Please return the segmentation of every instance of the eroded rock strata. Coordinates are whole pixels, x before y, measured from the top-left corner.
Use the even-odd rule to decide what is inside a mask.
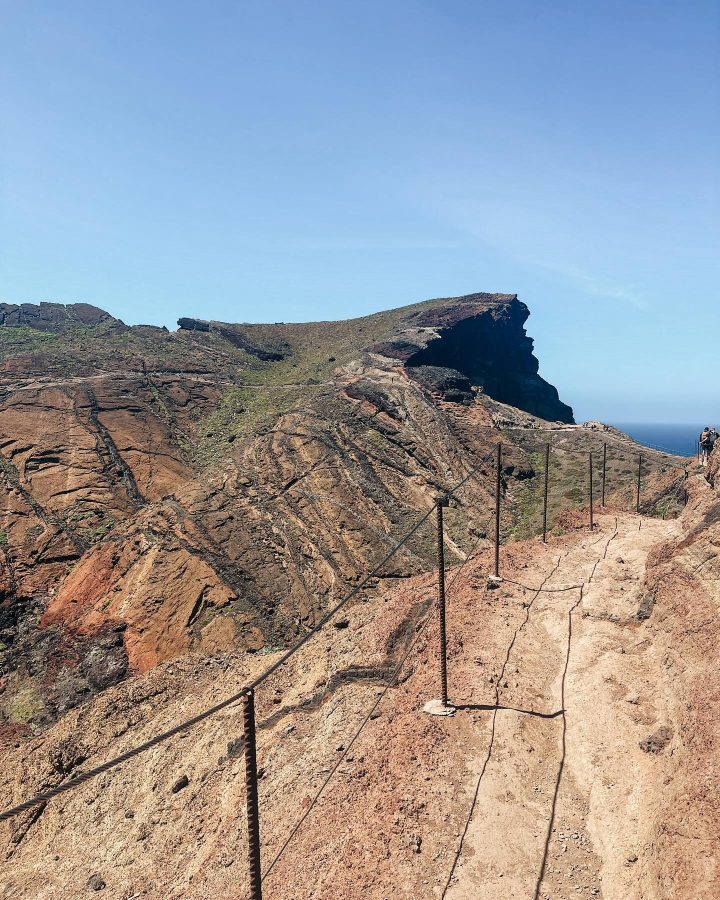
[[[237,646],[251,652],[286,645],[313,624],[326,607],[354,585],[434,501],[483,459],[488,460],[458,494],[448,515],[451,557],[459,560],[488,531],[492,498],[491,450],[498,439],[505,440],[503,527],[507,536],[526,521],[535,501],[532,436],[543,426],[555,429],[559,437],[598,444],[598,437],[571,427],[572,412],[541,377],[524,326],[529,311],[514,295],[477,294],[435,301],[349,321],[299,324],[240,325],[184,319],[177,333],[149,326],[128,327],[108,314],[83,304],[2,305],[0,335],[0,494],[2,498],[0,601],[0,723],[24,728],[44,724],[116,681],[187,653],[213,655]],[[434,534],[428,524],[364,591],[421,573],[434,565]]]

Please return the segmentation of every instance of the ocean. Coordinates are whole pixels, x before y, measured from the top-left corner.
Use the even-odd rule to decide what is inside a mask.
[[[612,422],[613,426],[625,432],[639,442],[651,446],[682,456],[690,456],[696,453],[697,441],[701,432],[706,424],[714,425],[717,423],[692,424],[662,423],[634,423]]]

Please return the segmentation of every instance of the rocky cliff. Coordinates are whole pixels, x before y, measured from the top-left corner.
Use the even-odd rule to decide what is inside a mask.
[[[424,383],[433,377],[427,370],[439,367],[456,371],[472,385],[476,385],[489,397],[544,419],[570,423],[574,422],[571,408],[560,401],[557,390],[538,375],[539,364],[533,353],[533,341],[526,334],[523,326],[529,315],[529,309],[513,295],[476,294],[456,299],[454,303],[420,311],[408,318],[389,340],[375,345],[374,351],[403,361],[409,375]]]
[[[503,486],[507,500],[502,527],[510,537],[538,501],[533,465],[539,426],[554,428],[560,436],[590,446],[598,437],[571,426],[572,412],[540,376],[524,326],[529,311],[514,295],[475,294],[465,297],[435,300],[350,321],[253,326],[182,319],[177,333],[150,326],[127,326],[100,310],[80,304],[3,307],[0,331],[0,495],[2,499],[0,597],[0,723],[23,728],[44,724],[131,673],[143,673],[163,661],[189,654],[213,655],[237,646],[251,652],[282,646],[298,637],[399,538],[440,492],[457,482],[502,438],[506,444]],[[487,464],[449,511],[453,556],[459,560],[483,536],[492,502],[492,472]],[[434,535],[426,529],[386,569],[371,590],[425,571],[434,564]]]
[[[83,326],[93,326],[101,324],[111,324],[120,328],[125,328],[124,324],[103,310],[86,303],[78,303],[66,305],[57,303],[43,302],[39,304],[26,303],[16,304],[0,303],[0,327],[25,327],[44,332],[54,332],[63,331],[78,325]]]

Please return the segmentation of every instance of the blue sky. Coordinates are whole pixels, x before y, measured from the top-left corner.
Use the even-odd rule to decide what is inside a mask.
[[[528,305],[542,371],[581,418],[694,421],[719,418],[717,382],[720,348],[718,182],[720,152],[720,3],[705,0],[512,3],[476,0],[291,0],[256,2],[4,0],[0,4],[0,98],[5,125],[0,143],[0,298],[9,301],[92,301],[127,321],[173,325],[181,314],[239,322],[346,318],[427,298],[486,290],[518,293]]]

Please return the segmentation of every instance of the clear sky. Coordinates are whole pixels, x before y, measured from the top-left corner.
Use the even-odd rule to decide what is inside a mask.
[[[127,321],[173,325],[181,314],[236,322],[344,318],[429,298],[485,290],[517,293],[532,309],[527,331],[535,338],[542,371],[581,418],[682,421],[719,419],[720,315],[718,292],[720,120],[720,5],[718,0],[515,0],[141,0],[0,0],[0,89],[4,126],[0,140],[0,300],[93,302]]]

